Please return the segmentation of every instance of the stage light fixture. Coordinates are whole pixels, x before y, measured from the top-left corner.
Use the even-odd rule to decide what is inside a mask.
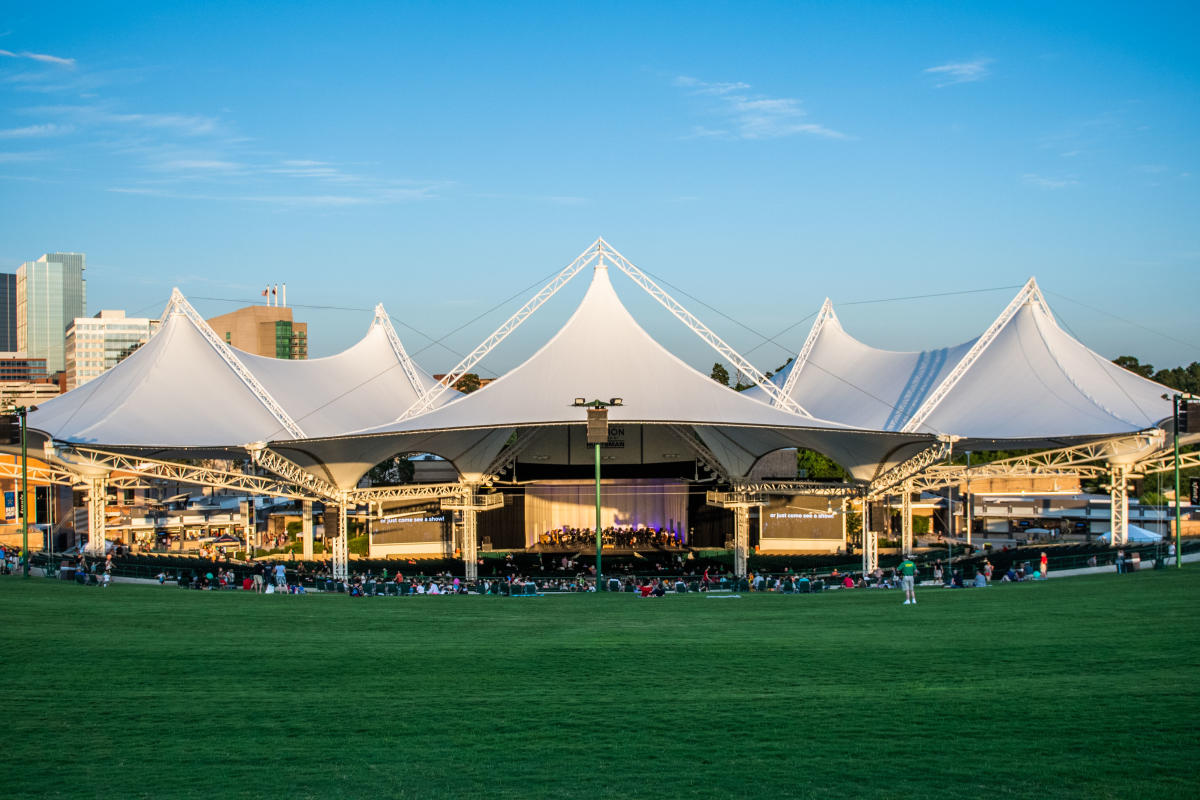
[[[623,398],[615,397],[610,399],[610,406],[623,406]]]
[[[587,404],[586,398],[580,397],[575,397],[574,400],[573,405],[578,407],[583,406]]]

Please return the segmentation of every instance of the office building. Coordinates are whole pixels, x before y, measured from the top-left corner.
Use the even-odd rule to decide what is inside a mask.
[[[0,383],[23,382],[44,382],[48,380],[49,376],[44,358],[30,358],[27,354],[19,352],[0,352]]]
[[[22,264],[16,274],[16,310],[17,350],[33,358],[45,358],[48,371],[52,373],[64,370],[66,365],[65,344],[66,329],[74,319],[86,316],[86,282],[83,276],[86,265],[86,256],[81,253],[48,253],[36,260]]]
[[[127,318],[123,310],[102,310],[92,318],[75,318],[67,329],[65,338],[66,360],[66,389],[71,390],[97,377],[127,357],[151,337],[159,325],[159,320],[144,318]]]
[[[229,345],[243,351],[269,357],[294,360],[307,358],[307,323],[293,321],[291,307],[265,305],[248,307],[207,320],[210,326]]]
[[[17,350],[16,301],[16,273],[0,273],[0,352],[12,352]]]

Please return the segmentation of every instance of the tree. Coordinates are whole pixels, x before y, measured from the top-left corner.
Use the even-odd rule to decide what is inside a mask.
[[[1140,376],[1151,379],[1158,383],[1180,392],[1189,393],[1200,393],[1200,362],[1193,362],[1186,367],[1182,366],[1157,370],[1150,364],[1142,364],[1137,357],[1124,355],[1113,360],[1113,363]]]
[[[729,386],[729,373],[725,366],[719,362],[715,362],[712,369],[710,376],[713,380],[723,385]]]
[[[465,373],[455,383],[455,389],[464,394],[472,393],[481,387],[481,382],[478,374],[472,373]]]
[[[861,544],[862,522],[862,517],[860,512],[848,511],[846,514],[846,523],[847,539],[853,543]]]
[[[369,486],[388,486],[411,483],[414,476],[414,466],[408,458],[402,455],[396,455],[381,462],[371,469],[366,475],[366,479]]]
[[[1129,371],[1146,378],[1152,378],[1154,371],[1153,366],[1149,364],[1141,364],[1138,358],[1133,356],[1123,355],[1113,359],[1113,363]]]
[[[1180,392],[1196,394],[1200,392],[1200,362],[1193,362],[1186,367],[1177,367],[1157,371],[1153,376],[1153,380],[1170,388]]]
[[[816,451],[800,448],[797,452],[797,477],[804,479],[819,480],[833,480],[844,481],[848,479],[848,475],[842,467],[830,458]]]

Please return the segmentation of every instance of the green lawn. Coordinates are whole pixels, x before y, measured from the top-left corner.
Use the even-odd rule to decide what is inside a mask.
[[[900,593],[868,591],[716,600],[694,595],[642,601],[629,596],[375,598],[262,596],[125,585],[100,590],[38,579],[0,578],[3,796],[539,798],[543,797],[1134,797],[1191,796],[1197,785],[1200,569],[1171,570],[965,590],[924,590],[917,607],[902,607]]]

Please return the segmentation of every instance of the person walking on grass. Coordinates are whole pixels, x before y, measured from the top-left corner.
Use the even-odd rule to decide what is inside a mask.
[[[901,575],[901,580],[905,594],[904,605],[916,604],[915,591],[915,585],[916,566],[911,556],[906,556],[899,566],[899,571]]]

